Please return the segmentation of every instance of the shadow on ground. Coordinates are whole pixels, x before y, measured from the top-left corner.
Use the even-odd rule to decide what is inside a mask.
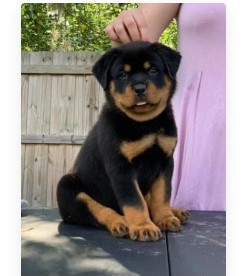
[[[27,213],[23,214],[22,223],[22,276],[43,275],[59,276],[80,275],[153,275],[168,276],[168,263],[165,237],[156,242],[137,242],[127,239],[113,238],[107,231],[86,227],[81,227],[62,223],[57,210],[46,210]]]

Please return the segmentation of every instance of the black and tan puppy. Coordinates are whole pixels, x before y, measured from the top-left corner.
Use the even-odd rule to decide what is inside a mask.
[[[107,99],[98,121],[89,134],[78,155],[72,171],[61,178],[57,190],[57,197],[59,209],[64,222],[76,224],[107,228],[113,236],[120,237],[129,236],[132,240],[147,241],[154,241],[161,238],[161,230],[178,231],[183,223],[188,219],[188,212],[171,207],[169,202],[171,193],[171,181],[173,169],[173,152],[175,148],[177,139],[177,132],[171,105],[171,101],[176,85],[176,75],[180,62],[181,57],[179,53],[159,43],[135,42],[111,50],[104,54],[98,62],[93,66],[93,73],[104,89]]]

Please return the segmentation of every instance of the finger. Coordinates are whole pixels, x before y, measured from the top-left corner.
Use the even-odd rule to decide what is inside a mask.
[[[148,27],[144,16],[142,11],[139,9],[135,9],[133,13],[133,17],[136,23],[138,29],[140,33],[140,39],[144,41],[149,41]]]
[[[109,40],[115,41],[119,41],[119,39],[113,27],[113,24],[111,24],[107,26],[104,30],[105,34],[111,39]]]
[[[140,32],[138,28],[137,24],[134,17],[132,15],[131,17],[127,17],[125,21],[124,19],[124,24],[127,32],[129,36],[132,41],[136,41],[141,40]]]
[[[122,21],[117,22],[114,26],[114,29],[119,41],[124,42],[122,43],[127,43],[131,41],[131,39],[129,35],[125,26]]]

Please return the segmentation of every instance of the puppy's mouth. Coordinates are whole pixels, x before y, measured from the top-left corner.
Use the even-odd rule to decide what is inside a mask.
[[[146,101],[140,101],[136,103],[135,106],[143,106],[149,103]]]
[[[146,100],[137,100],[133,105],[128,107],[127,106],[125,107],[124,105],[124,107],[132,112],[139,113],[146,113],[151,111],[155,109],[159,105],[161,100],[156,103],[152,103]]]

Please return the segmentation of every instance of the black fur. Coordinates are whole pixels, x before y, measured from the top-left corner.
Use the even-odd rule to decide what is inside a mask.
[[[107,100],[97,122],[89,134],[77,158],[71,173],[62,177],[58,184],[57,193],[57,199],[60,212],[64,222],[78,224],[88,224],[98,227],[102,227],[89,211],[84,203],[76,200],[77,193],[84,192],[101,204],[114,210],[119,214],[123,214],[123,206],[141,206],[134,184],[136,179],[144,196],[154,181],[162,171],[166,178],[166,194],[168,201],[171,193],[171,180],[173,169],[173,157],[169,156],[156,144],[129,162],[121,153],[120,146],[123,141],[135,141],[149,134],[163,132],[166,136],[177,137],[177,132],[170,101],[176,86],[175,76],[179,66],[181,55],[177,52],[159,43],[135,42],[109,51],[93,66],[93,72],[95,76],[105,90]],[[122,95],[127,87],[134,84],[151,82],[156,88],[161,89],[165,86],[164,75],[169,77],[171,84],[170,93],[166,107],[162,112],[152,119],[141,121],[134,120],[116,106],[114,98],[110,92],[110,83],[114,83],[116,93]],[[149,72],[143,70],[144,61],[149,61],[158,70]],[[132,70],[128,77],[122,74],[124,64],[131,64]]]

